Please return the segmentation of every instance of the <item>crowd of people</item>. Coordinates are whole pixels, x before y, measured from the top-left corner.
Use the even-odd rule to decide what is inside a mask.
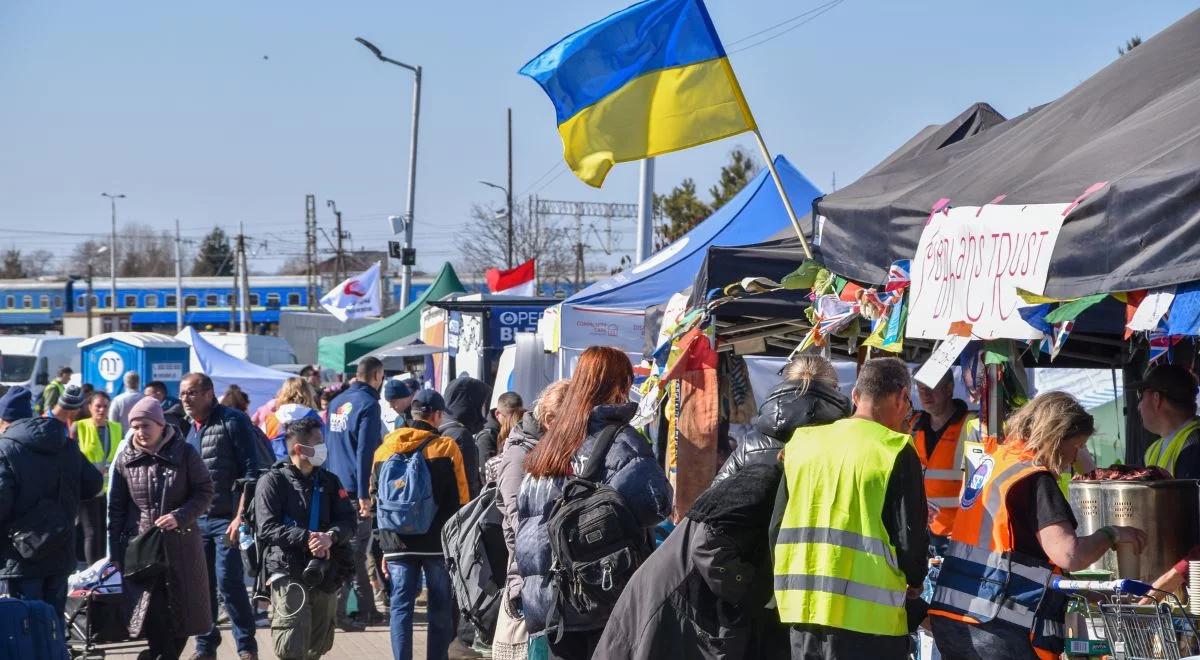
[[[1134,527],[1108,527],[1079,536],[1062,475],[1093,467],[1085,447],[1095,422],[1076,400],[1060,392],[1041,393],[1008,418],[1004,442],[987,444],[985,460],[964,474],[964,446],[984,439],[977,416],[955,397],[950,373],[934,387],[914,383],[908,365],[893,357],[865,361],[849,398],[841,392],[833,365],[817,355],[795,356],[709,487],[688,511],[673,511],[673,489],[648,437],[634,427],[633,368],[621,350],[594,346],[583,353],[570,379],[552,383],[529,406],[514,392],[492,399],[489,386],[464,374],[439,393],[414,379],[388,378],[379,359],[363,358],[350,382],[323,389],[315,369],[286,381],[272,400],[255,407],[236,386],[217,397],[212,380],[200,372],[184,375],[175,400],[165,385],[127,374],[118,396],[72,383],[67,369],[37,397],[21,386],[0,397],[0,576],[8,594],[46,601],[62,616],[69,577],[81,563],[110,562],[123,573],[128,635],[147,640],[146,658],[178,658],[192,636],[197,660],[213,659],[222,640],[218,608],[226,614],[239,658],[258,658],[255,630],[265,624],[250,597],[269,609],[274,653],[278,658],[317,658],[332,649],[335,633],[387,623],[396,660],[412,658],[415,611],[424,594],[427,657],[560,658],[907,658],[918,626],[930,631],[943,658],[1055,658],[1062,652],[1065,598],[1047,587],[1051,576],[1084,568],[1119,543],[1139,553],[1147,537]],[[1180,367],[1160,366],[1139,385],[1141,418],[1162,439],[1148,449],[1145,461],[1177,475],[1194,475],[1200,462],[1196,379]],[[480,541],[482,560],[446,551],[479,510],[500,530],[496,539]],[[472,562],[492,567],[495,598],[472,596]]]

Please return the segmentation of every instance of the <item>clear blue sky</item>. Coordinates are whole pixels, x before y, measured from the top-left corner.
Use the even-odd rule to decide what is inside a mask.
[[[557,39],[627,3],[535,0],[508,2],[60,2],[5,0],[0,7],[0,248],[52,249],[62,256],[83,237],[56,233],[108,232],[109,205],[100,192],[124,192],[119,217],[166,229],[178,217],[191,238],[218,224],[234,229],[239,221],[269,246],[255,269],[272,272],[285,255],[302,249],[305,193],[317,194],[321,226],[333,226],[325,199],[337,200],[355,245],[377,247],[386,239],[385,216],[403,210],[406,188],[411,79],[403,70],[378,62],[352,39],[364,35],[399,60],[425,67],[417,194],[417,243],[421,269],[435,269],[468,239],[457,232],[474,201],[502,205],[499,193],[476,183],[481,178],[503,183],[505,172],[504,111],[514,108],[515,191],[549,198],[635,202],[638,165],[618,165],[598,192],[565,173],[551,105],[534,83],[515,74],[520,65]],[[847,0],[810,23],[769,42],[739,53],[737,41],[825,1],[711,0],[708,5],[766,140],[826,190],[835,171],[840,186],[852,181],[927,124],[945,122],[974,101],[987,101],[1008,117],[1057,97],[1117,57],[1116,47],[1135,34],[1147,38],[1191,11],[1194,3],[1172,0],[1144,3],[1110,0],[977,2]],[[657,188],[661,193],[690,175],[706,190],[732,147],[752,141],[736,138],[659,158]]]

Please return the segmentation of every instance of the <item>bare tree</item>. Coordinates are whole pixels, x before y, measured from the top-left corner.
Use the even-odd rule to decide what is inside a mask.
[[[141,277],[168,276],[174,274],[174,250],[173,237],[169,232],[156,230],[149,226],[135,223],[124,226],[119,235],[117,275],[123,277]]]
[[[90,239],[75,245],[69,262],[69,268],[74,270],[73,274],[86,274],[88,264],[92,264],[93,274],[95,278],[110,277],[110,262],[107,252],[99,253],[100,247],[107,247],[108,242]]]
[[[50,251],[43,249],[38,249],[21,255],[21,261],[22,269],[27,277],[35,278],[55,274],[55,270],[52,265],[55,260],[55,255]]]
[[[565,229],[530,217],[526,207],[516,207],[513,216],[513,241],[514,265],[535,258],[539,282],[557,283],[569,279],[573,272],[574,258],[568,234]],[[457,264],[470,279],[482,280],[487,269],[504,267],[507,256],[508,235],[506,219],[491,207],[475,204],[471,209],[469,222],[461,229],[459,248],[461,258]]]

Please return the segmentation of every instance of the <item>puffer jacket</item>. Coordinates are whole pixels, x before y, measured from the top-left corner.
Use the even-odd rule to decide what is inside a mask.
[[[167,426],[168,436],[155,454],[144,451],[134,442],[125,443],[113,464],[108,510],[109,521],[108,534],[110,556],[120,567],[128,544],[136,535],[149,529],[158,517],[167,513],[173,514],[178,524],[177,529],[163,534],[168,566],[165,579],[167,603],[151,603],[153,591],[133,581],[125,581],[124,592],[130,615],[128,624],[130,636],[142,635],[146,616],[150,607],[168,608],[174,636],[183,637],[201,634],[211,630],[213,624],[210,603],[209,579],[200,529],[195,524],[214,498],[213,481],[198,452],[180,438]]]
[[[551,509],[560,498],[564,477],[525,477],[518,495],[518,525],[516,541],[516,555],[519,573],[523,580],[521,595],[527,628],[531,635],[543,631],[554,603],[550,574],[551,554],[547,525]],[[647,440],[628,425],[617,434],[605,458],[602,482],[621,494],[630,510],[648,530],[670,514],[672,502],[672,489],[662,469],[657,463]],[[596,406],[590,418],[587,437],[573,458],[573,469],[577,471],[582,468],[603,429],[610,424],[628,424],[636,412],[637,403]],[[561,613],[565,631],[585,631],[603,628],[606,622],[585,617],[569,608]]]
[[[265,549],[263,567],[267,575],[284,574],[301,581],[304,569],[313,557],[308,548],[309,530],[313,485],[319,482],[321,493],[316,531],[332,533],[334,542],[331,552],[332,566],[326,570],[326,581],[319,587],[328,592],[335,591],[354,570],[349,544],[357,529],[357,513],[336,475],[322,468],[316,468],[306,477],[288,460],[281,460],[263,474],[255,488],[254,509],[258,541]]]
[[[783,467],[779,463],[751,465],[702,494],[695,506],[632,577],[612,611],[594,657],[632,660],[789,658],[788,628],[780,623],[775,609],[765,607],[772,597],[773,575],[767,532]]]
[[[244,413],[217,403],[197,431],[194,420],[188,419],[189,429],[188,442],[197,449],[212,478],[214,491],[211,506],[205,515],[215,518],[228,519],[233,517],[237,503],[235,492],[240,496],[242,484],[248,481],[256,481],[267,465],[258,465],[254,444],[260,440],[248,416]]]
[[[100,473],[82,454],[75,443],[68,438],[66,427],[55,418],[43,417],[15,421],[0,437],[0,578],[41,577],[71,574],[75,569],[75,525],[69,525],[66,546],[73,550],[26,561],[13,547],[8,537],[12,522],[33,509],[40,502],[47,499],[56,499],[70,520],[74,519],[80,500],[91,498],[99,494],[103,483]]]
[[[713,481],[713,486],[750,464],[778,462],[778,454],[796,429],[805,426],[831,423],[848,416],[851,412],[851,401],[839,391],[817,382],[811,382],[805,392],[800,383],[785,381],[773,388],[752,421],[753,430],[738,446],[719,470]]]
[[[520,599],[522,581],[516,564],[516,536],[518,525],[518,494],[525,475],[524,463],[526,457],[540,439],[542,429],[532,412],[526,412],[516,426],[512,429],[500,455],[496,505],[503,515],[502,529],[509,556],[505,600],[510,612],[515,612]]]

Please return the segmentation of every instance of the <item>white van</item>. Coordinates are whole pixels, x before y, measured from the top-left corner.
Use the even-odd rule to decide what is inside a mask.
[[[0,335],[0,385],[7,387],[22,385],[28,388],[36,394],[57,375],[59,369],[65,366],[70,367],[76,375],[80,373],[81,352],[77,345],[84,338],[45,334]]]
[[[294,352],[288,342],[281,337],[273,336],[223,332],[200,332],[201,337],[217,348],[235,357],[257,365],[266,366],[277,364],[296,364]]]

